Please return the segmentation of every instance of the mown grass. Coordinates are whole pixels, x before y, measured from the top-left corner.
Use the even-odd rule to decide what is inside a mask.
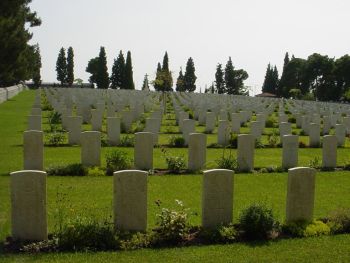
[[[214,262],[226,262],[230,261],[241,262],[308,262],[312,261],[325,262],[338,262],[350,260],[350,252],[349,247],[350,235],[303,239],[283,240],[276,242],[249,244],[241,244],[152,250],[152,249],[128,252],[102,253],[47,254],[37,255],[12,255],[0,256],[0,262],[24,261],[59,262],[84,262],[89,261],[104,262],[108,261],[129,262],[139,261],[146,262]],[[112,207],[112,177],[49,177],[47,182],[49,231],[53,231],[57,218],[57,203],[61,199],[61,204],[67,212],[67,217],[79,215],[105,218],[111,215]],[[27,115],[34,99],[34,91],[25,91],[11,100],[0,105],[0,138],[4,138],[0,150],[0,220],[0,241],[10,234],[10,213],[9,172],[21,169],[22,165],[22,133],[25,129]],[[160,199],[163,207],[175,207],[174,199],[179,199],[197,215],[191,217],[191,223],[200,225],[202,181],[201,175],[168,175],[166,176],[149,176],[148,181],[148,225],[150,229],[154,227],[158,210],[155,201]],[[272,207],[279,219],[283,222],[285,215],[285,206],[287,173],[277,174],[235,174],[234,189],[234,221],[238,216],[242,209],[255,202],[263,202]],[[315,217],[324,217],[330,211],[339,207],[350,207],[350,177],[349,172],[323,172],[317,174],[316,187]],[[45,147],[45,167],[59,163],[71,163],[80,162],[80,147]],[[255,166],[278,166],[281,162],[281,149],[256,149]],[[299,149],[299,163],[304,166],[317,155],[321,157],[321,149]],[[208,168],[215,167],[215,159],[222,155],[222,149],[207,149]],[[155,167],[165,168],[165,162],[159,149],[155,149],[154,158]],[[338,153],[338,163],[346,162],[349,148],[339,148]],[[168,149],[173,155],[187,154],[187,149]],[[132,156],[133,148],[123,148]],[[104,146],[102,157],[110,148]]]

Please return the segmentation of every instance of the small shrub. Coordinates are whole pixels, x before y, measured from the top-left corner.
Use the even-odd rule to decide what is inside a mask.
[[[300,221],[291,222],[287,224],[286,224],[282,227],[282,231],[286,234],[290,235],[294,237],[310,237],[324,235],[329,235],[330,233],[330,227],[326,224],[321,221],[315,221],[309,222],[302,220]]]
[[[105,171],[103,170],[99,167],[90,167],[92,168],[88,168],[88,175],[91,176],[103,176],[105,175]]]
[[[221,225],[215,228],[212,228],[202,229],[199,235],[205,241],[211,244],[226,244],[233,243],[237,241],[238,234],[237,230],[233,224],[228,224],[230,225]]]
[[[160,245],[177,244],[186,239],[190,233],[191,226],[189,222],[189,209],[185,207],[181,201],[175,200],[178,208],[177,210],[173,210],[166,208],[162,208],[160,212],[157,216],[156,228],[154,229],[155,235],[156,243]],[[155,203],[160,207],[160,202]]]
[[[289,123],[296,123],[296,118],[292,116],[293,117],[289,117],[288,120]]]
[[[222,169],[237,170],[238,166],[238,164],[237,159],[232,156],[231,151],[230,152],[228,156],[225,155],[225,148],[223,151],[223,155],[218,159],[216,161],[218,168]]]
[[[318,156],[316,156],[311,160],[309,162],[309,167],[314,168],[316,169],[320,167],[320,160]]]
[[[270,117],[266,120],[265,125],[265,127],[268,128],[274,128],[276,125],[276,119],[272,117]]]
[[[239,220],[241,230],[244,232],[244,236],[248,239],[255,240],[268,239],[273,230],[277,229],[279,224],[275,218],[272,209],[268,208],[262,204],[254,204],[242,211]]]
[[[106,175],[111,176],[112,176],[115,171],[123,170],[127,169],[131,167],[131,160],[128,156],[128,154],[124,151],[116,149],[111,151],[106,154]]]
[[[277,131],[273,130],[272,134],[268,135],[268,146],[274,148],[278,146],[279,141],[279,137],[276,132]]]
[[[185,143],[185,139],[181,136],[170,136],[169,141],[169,146],[174,147],[181,148],[179,147],[184,147]]]
[[[53,146],[55,147],[60,146],[64,144],[65,137],[63,133],[57,132],[53,132],[55,133],[51,133],[46,136],[46,145],[49,146]]]
[[[301,141],[299,141],[299,148],[307,148],[307,146],[305,142]]]
[[[145,128],[145,126],[146,125],[142,124],[139,120],[132,129],[132,133],[142,132]]]
[[[130,135],[126,135],[122,137],[121,136],[120,142],[118,146],[123,147],[134,147],[134,138]]]
[[[261,140],[257,139],[255,141],[255,148],[265,148],[265,147]]]
[[[134,250],[138,249],[147,248],[151,246],[153,242],[153,235],[151,235],[147,233],[142,233],[138,232],[131,235],[131,237],[127,239],[124,238],[119,241],[120,243],[119,245],[120,249],[125,250]]]
[[[46,171],[47,173],[47,175],[60,176],[85,176],[88,174],[88,170],[83,165],[79,163],[75,163],[75,164],[62,165],[54,166],[49,167]]]
[[[307,135],[305,131],[304,130],[300,130],[299,135],[302,136],[306,136]]]
[[[327,224],[330,228],[332,233],[336,234],[345,233],[350,233],[350,209],[341,208],[331,212],[327,219]]]
[[[62,121],[61,118],[61,114],[55,111],[50,111],[47,117],[48,119],[49,128],[50,126],[50,131],[53,132],[57,130],[59,125]]]
[[[114,250],[118,248],[118,241],[115,235],[114,226],[112,223],[106,221],[100,222],[95,219],[88,218],[82,217],[78,217],[64,225],[62,229],[56,235],[58,238],[58,246],[61,251],[87,251],[110,250]]]

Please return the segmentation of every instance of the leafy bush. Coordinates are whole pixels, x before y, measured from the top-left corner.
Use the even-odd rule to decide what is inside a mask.
[[[238,236],[238,232],[234,225],[232,224],[228,224],[230,225],[221,225],[215,228],[210,228],[202,229],[199,235],[199,236],[207,242],[211,244],[216,244],[220,243],[221,244],[227,244],[231,243],[236,242]]]
[[[115,235],[114,226],[112,223],[106,221],[100,222],[94,219],[82,217],[76,217],[75,219],[65,224],[61,230],[55,234],[58,238],[58,246],[61,251],[87,251],[110,250],[114,250],[118,248],[118,240]]]
[[[301,141],[299,141],[299,148],[306,148],[307,146],[305,142]]]
[[[291,222],[286,224],[282,227],[282,231],[286,234],[290,235],[294,237],[310,237],[324,235],[329,235],[330,233],[330,227],[326,224],[321,221],[315,221],[309,222],[302,220],[303,221],[299,221]]]
[[[169,146],[172,147],[178,147],[176,148],[184,147],[185,143],[185,139],[181,136],[170,136],[169,141]]]
[[[118,146],[123,147],[134,147],[134,138],[130,135],[126,135],[122,137],[121,136],[120,142]]]
[[[55,111],[50,111],[47,117],[48,118],[48,122],[50,129],[51,132],[56,131],[58,128],[59,124],[61,124],[61,114]]]
[[[244,232],[244,236],[248,239],[254,240],[267,239],[269,238],[272,231],[276,230],[279,225],[273,214],[272,209],[268,208],[262,204],[254,204],[243,210],[239,218],[240,228]]]
[[[311,160],[309,162],[309,167],[314,168],[316,169],[320,167],[320,160],[318,156],[316,156]]]
[[[300,130],[299,135],[302,136],[306,136],[306,132],[304,130]]]
[[[88,168],[88,175],[91,176],[103,176],[105,175],[105,171],[103,170],[99,167],[90,167],[92,168]]]
[[[183,156],[170,156],[166,154],[165,155],[165,159],[167,164],[167,168],[171,174],[172,173],[178,174],[182,171],[181,170],[185,169],[186,165],[185,160]]]
[[[279,141],[279,137],[274,129],[271,135],[270,133],[268,136],[268,146],[274,148],[278,146]]]
[[[255,148],[265,148],[265,147],[261,140],[260,139],[256,139],[255,142]]]
[[[145,125],[139,121],[138,121],[132,129],[132,133],[142,132],[145,128]]]
[[[88,170],[83,165],[79,163],[75,163],[75,164],[62,165],[54,166],[49,167],[46,171],[47,173],[47,175],[64,176],[85,176],[88,174]]]
[[[269,128],[273,128],[275,127],[277,122],[276,123],[276,119],[272,117],[268,117],[265,123],[265,127]]]
[[[341,233],[350,233],[350,209],[341,208],[330,213],[330,214],[327,219],[327,224],[330,228],[332,233],[338,234]]]
[[[54,132],[54,133],[47,134],[46,139],[46,145],[49,146],[53,146],[55,147],[60,146],[64,144],[65,137],[63,133],[58,132]]]
[[[191,226],[189,222],[189,212],[188,214],[189,209],[185,207],[181,201],[175,199],[176,205],[177,203],[178,210],[173,210],[166,208],[162,208],[160,212],[157,216],[156,228],[154,229],[155,235],[156,243],[160,245],[173,244],[177,244],[186,239],[190,232]],[[160,207],[160,202],[155,203]]]
[[[47,99],[47,97],[44,91],[43,93],[42,91],[41,96],[41,107],[42,111],[52,111],[53,109],[53,108]]]
[[[288,120],[289,123],[296,123],[296,118],[292,116],[293,117],[289,117]]]
[[[128,154],[124,151],[116,149],[109,152],[105,155],[106,159],[106,175],[112,176],[115,171],[123,170],[127,169],[131,167],[131,160],[128,156]]]
[[[238,166],[238,164],[237,159],[232,156],[232,153],[230,149],[229,154],[230,155],[226,156],[225,148],[221,157],[222,158],[217,159],[216,162],[218,166],[218,168],[222,169],[237,170]]]
[[[150,247],[153,243],[153,235],[151,235],[148,233],[143,233],[137,232],[133,234],[132,233],[131,237],[127,238],[124,237],[120,239],[119,243],[120,249],[125,250],[133,250]],[[124,233],[123,236],[125,235]]]

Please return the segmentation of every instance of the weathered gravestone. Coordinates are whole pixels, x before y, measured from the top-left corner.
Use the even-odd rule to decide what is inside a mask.
[[[118,117],[107,117],[107,136],[108,144],[112,146],[116,146],[119,144],[120,140],[120,118]]]
[[[292,168],[298,166],[298,136],[296,135],[284,135],[282,139],[283,147],[282,166],[285,170],[286,169]]]
[[[86,131],[81,133],[81,163],[85,166],[100,166],[101,162],[100,154],[101,150],[101,133],[97,131]]]
[[[210,170],[204,171],[203,176],[202,199],[202,227],[215,227],[221,224],[227,224],[232,222],[233,214],[233,193],[234,173],[232,170],[219,169]]]
[[[46,172],[31,170],[24,170],[11,173],[10,176],[11,202],[11,217],[12,237],[16,240],[24,240],[39,241],[46,240],[48,236],[47,229],[46,193]]]
[[[300,220],[311,221],[313,218],[314,201],[315,185],[315,180],[316,170],[312,168],[302,167],[295,168],[289,169],[288,174],[287,198],[286,203],[286,221],[291,222]]]
[[[248,172],[254,169],[254,156],[255,140],[253,136],[248,134],[240,134],[242,135],[238,135],[237,157],[238,169],[239,171]]]
[[[147,177],[148,173],[144,171],[131,170],[114,172],[114,221],[116,229],[135,231],[145,231],[147,227]]]
[[[43,131],[30,130],[29,131],[25,131],[23,134],[23,148],[24,166],[24,170],[43,170],[43,152],[44,148],[43,139]]]
[[[135,138],[134,159],[134,165],[136,169],[145,170],[149,170],[153,169],[153,154],[154,138],[154,134],[149,132],[138,132],[140,133],[135,133]]]
[[[191,133],[189,136],[189,147],[188,152],[189,150],[188,159],[188,169],[192,171],[197,171],[202,169],[205,168],[206,160],[206,134],[196,133]]]
[[[322,153],[323,159],[322,166],[326,168],[334,168],[336,167],[337,159],[337,140],[336,136],[332,135],[327,135],[323,137],[323,155]]]

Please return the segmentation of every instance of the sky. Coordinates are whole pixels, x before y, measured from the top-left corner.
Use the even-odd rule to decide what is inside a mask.
[[[276,66],[281,74],[285,52],[301,58],[306,58],[314,52],[336,58],[350,53],[350,31],[348,15],[350,8],[350,1],[344,0],[229,0],[103,0],[33,0],[30,6],[42,20],[42,26],[31,29],[33,36],[31,43],[39,43],[42,57],[42,79],[46,82],[57,82],[55,68],[58,52],[62,46],[66,49],[70,46],[74,48],[75,77],[88,81],[89,75],[85,70],[89,60],[99,54],[100,45],[106,48],[109,73],[120,50],[126,55],[130,49],[132,56],[134,79],[136,89],[141,89],[144,75],[148,74],[150,80],[154,79],[158,61],[162,62],[165,51],[168,51],[170,68],[175,83],[181,66],[184,70],[188,58],[192,57],[195,64],[197,80],[197,91],[214,82],[217,63],[225,64],[230,56],[235,68],[247,70],[249,77],[244,83],[251,88],[250,95],[260,93],[268,62]]]

